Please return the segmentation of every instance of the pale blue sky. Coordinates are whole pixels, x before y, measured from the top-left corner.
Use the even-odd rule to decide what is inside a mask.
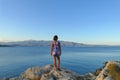
[[[92,44],[111,44],[120,45],[120,0],[0,0],[0,41],[19,40],[26,40],[30,39],[37,40],[51,40],[54,34],[56,34],[59,36],[60,40],[71,41],[83,43]]]

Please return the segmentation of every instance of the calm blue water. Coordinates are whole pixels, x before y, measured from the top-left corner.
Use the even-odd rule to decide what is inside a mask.
[[[52,64],[52,58],[49,53],[49,47],[0,47],[0,78],[7,77],[12,77],[20,75],[21,73],[29,67],[38,66],[43,66],[47,64]],[[62,53],[63,51],[61,58],[61,66],[67,68],[76,72],[80,74],[85,74],[89,72],[92,72],[98,68],[102,67],[104,62],[110,60],[120,60],[120,47],[62,47]]]

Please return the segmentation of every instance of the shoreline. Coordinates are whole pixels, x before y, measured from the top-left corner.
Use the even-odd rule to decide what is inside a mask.
[[[111,78],[114,78],[113,77],[112,75],[112,77],[109,75],[107,74],[109,73],[104,71],[108,70],[108,66],[112,64],[114,64],[120,67],[120,61],[108,61],[107,63],[106,61],[102,68],[100,68],[96,70],[92,73],[86,73],[85,75],[81,75],[77,73],[72,71],[65,68],[62,68],[61,67],[62,71],[57,71],[57,73],[54,73],[53,70],[53,65],[48,65],[41,67],[35,67],[29,68],[22,73],[18,77],[10,78],[4,78],[0,79],[1,80],[24,80],[22,79],[27,80],[28,77],[30,80],[52,80],[49,78],[53,78],[52,74],[53,75],[54,75],[55,78],[56,76],[56,80],[60,80],[58,79],[62,80],[64,78],[66,80],[69,78],[71,79],[69,80],[83,80],[81,79],[90,80],[88,79],[95,80],[104,80],[103,78],[110,78],[112,79],[110,80],[115,80]],[[45,75],[49,75],[47,76],[45,78]],[[61,74],[65,74],[66,75],[61,75]],[[105,73],[107,76],[104,76]],[[105,79],[105,80],[109,80],[109,79]],[[60,77],[61,76],[63,77]]]

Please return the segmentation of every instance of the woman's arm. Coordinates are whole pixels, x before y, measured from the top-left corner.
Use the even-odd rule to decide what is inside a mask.
[[[61,49],[61,45],[59,41],[59,44],[60,54],[62,53]]]
[[[52,55],[53,48],[54,46],[53,42],[51,43],[50,54]]]

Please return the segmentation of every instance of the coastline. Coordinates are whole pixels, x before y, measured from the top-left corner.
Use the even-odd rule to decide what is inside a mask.
[[[113,76],[109,71],[113,70],[112,69],[108,67],[114,64],[116,67],[117,65],[117,69],[120,69],[120,61],[108,61],[107,63],[106,61],[102,68],[100,68],[94,71],[96,72],[92,73],[88,73],[84,75],[81,75],[77,73],[72,71],[65,68],[61,68],[61,71],[53,72],[53,65],[48,65],[41,67],[35,67],[29,68],[25,71],[23,73],[22,72],[20,76],[12,78],[6,78],[0,79],[1,80],[54,80],[55,77],[55,80],[84,80],[82,79],[87,80],[114,80],[114,78],[117,76]],[[116,74],[120,74],[120,71],[116,71]],[[119,76],[118,79],[115,80],[120,80],[119,79]]]

